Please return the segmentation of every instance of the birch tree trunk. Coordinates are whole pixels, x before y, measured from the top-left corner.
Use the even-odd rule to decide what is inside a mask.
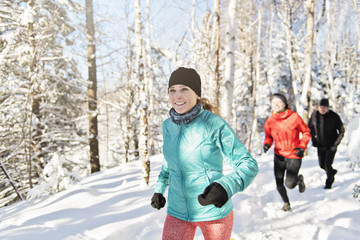
[[[257,86],[259,82],[260,84],[261,74],[261,55],[260,48],[262,36],[262,6],[263,5],[259,4],[258,9],[258,24],[257,41],[255,71],[256,74],[253,83],[252,95],[251,100],[251,107],[252,111],[251,118],[252,119],[251,124],[251,133],[249,136],[249,146],[251,146],[252,140],[252,135],[255,133],[258,150],[261,154],[261,148],[262,150],[260,136],[258,128],[257,120],[256,107],[256,98]],[[250,150],[252,148],[249,148],[249,152]]]
[[[110,126],[110,121],[108,103],[108,95],[106,85],[106,81],[104,76],[103,80],[104,88],[104,95],[105,105],[104,103],[105,111],[105,125],[106,138],[105,145],[106,143],[105,161],[105,165],[106,167],[110,166],[109,161],[109,157],[108,157],[110,149],[109,142],[109,138],[110,134],[109,132]]]
[[[334,42],[332,41],[335,41],[333,31],[335,30],[334,23],[331,19],[333,19],[332,17],[331,10],[332,6],[330,1],[326,1],[326,8],[325,6],[326,12],[326,60],[325,58],[326,65],[326,69],[328,80],[327,87],[329,90],[329,97],[332,102],[334,102],[335,98],[336,98],[335,93],[333,90],[334,82],[333,74],[335,61],[335,57],[337,52],[336,48],[332,47],[334,46]]]
[[[214,1],[216,16],[216,30],[215,55],[215,70],[214,75],[215,79],[215,87],[214,91],[215,105],[218,106],[219,106],[220,102],[220,72],[219,68],[220,62],[220,13],[221,15],[220,8],[220,0],[216,0]]]
[[[38,177],[41,173],[33,164],[33,159],[41,168],[43,167],[38,157],[36,157],[38,151],[36,147],[40,141],[41,133],[39,127],[38,120],[36,125],[37,131],[35,128],[35,135],[32,134],[33,130],[33,115],[39,120],[40,120],[40,99],[35,97],[36,93],[31,90],[32,86],[31,86],[33,82],[31,78],[31,73],[33,73],[35,68],[35,54],[33,54],[31,61],[30,68],[30,74],[29,79],[30,85],[29,94],[31,101],[31,110],[29,132],[28,137],[29,135],[28,143],[29,141],[28,160],[28,172],[29,184],[30,188],[33,188],[32,169],[34,168]],[[34,53],[36,52],[35,35],[33,24],[32,22],[28,22],[28,31],[29,41]],[[27,2],[30,7],[33,7],[34,5],[32,0]],[[39,140],[33,140],[34,138]]]
[[[234,82],[235,60],[235,50],[236,18],[238,0],[231,0],[228,7],[227,12],[228,17],[227,21],[226,32],[226,45],[225,74],[225,89],[223,93],[225,103],[224,104],[221,109],[223,109],[223,115],[226,121],[230,124],[232,123],[232,106],[233,100]]]
[[[120,114],[120,118],[122,118],[122,133],[124,145],[124,153],[125,161],[127,164],[130,160],[130,150],[131,136],[130,138],[132,128],[131,124],[132,120],[132,116],[131,112],[133,103],[135,85],[132,72],[133,72],[133,47],[131,43],[132,39],[132,34],[133,30],[129,18],[129,14],[130,13],[126,12],[125,16],[127,24],[126,55],[126,62],[125,60],[127,70],[126,77],[129,81],[126,85],[125,93],[126,91],[126,105],[124,109]]]
[[[148,152],[148,123],[147,119],[148,115],[148,106],[147,101],[148,97],[147,80],[144,76],[144,57],[143,50],[144,48],[142,39],[142,35],[141,28],[142,30],[141,17],[140,0],[135,0],[134,2],[136,18],[135,21],[135,35],[136,41],[135,45],[136,51],[136,61],[137,73],[139,78],[140,88],[140,95],[139,93],[140,101],[140,110],[139,108],[140,116],[140,126],[139,149],[139,153],[141,161],[143,165],[142,174],[147,185],[149,183],[150,169],[150,164]]]
[[[311,90],[312,68],[312,54],[314,35],[314,18],[315,4],[315,0],[304,0],[304,6],[306,10],[306,34],[305,38],[306,42],[304,53],[304,82],[302,88],[302,92],[300,100],[301,107],[299,110],[300,117],[301,115],[303,119],[307,124],[309,117],[309,108],[311,104],[311,95],[310,88]]]
[[[194,42],[195,35],[194,37],[195,29],[195,14],[196,4],[196,0],[193,0],[192,4],[191,19],[191,42]]]
[[[145,55],[146,57],[145,78],[148,84],[148,89],[152,89],[154,88],[154,84],[155,78],[153,69],[155,68],[151,53],[151,47],[150,26],[150,0],[147,0],[146,5],[147,3],[146,10],[146,23],[145,27],[146,35],[146,40]],[[148,90],[147,92],[148,97],[149,95],[148,116],[148,122],[152,124],[154,117],[154,102],[155,96],[150,96],[150,92]],[[153,133],[152,129],[151,124],[148,124],[148,149],[150,149],[150,153],[154,155],[154,142]]]
[[[360,10],[358,2],[359,1],[353,0],[353,8],[356,14],[355,21],[357,22],[354,24],[356,32],[356,40],[357,44],[356,49],[360,49]],[[355,67],[354,71],[358,74],[355,75],[357,76],[354,81],[356,89],[360,90],[360,84],[359,61],[355,61]],[[355,59],[359,59],[360,57],[359,51],[356,51],[356,54]],[[357,92],[359,92],[358,90]]]
[[[97,88],[96,65],[96,53],[95,32],[93,16],[93,4],[92,0],[85,0],[86,6],[86,32],[87,46],[88,72],[90,85],[88,87],[88,98],[89,120],[89,139],[90,155],[90,159],[91,173],[100,171],[99,149],[98,142],[98,124],[97,115],[98,117],[97,108]]]
[[[247,126],[247,136],[248,134],[247,143],[247,147],[251,152],[252,135],[254,123],[254,104],[254,100],[256,89],[256,83],[255,68],[254,64],[255,58],[254,53],[255,55],[255,49],[254,49],[256,44],[254,43],[255,39],[255,28],[251,26],[253,25],[251,14],[253,10],[253,5],[252,1],[249,5],[249,10],[247,11],[251,12],[248,16],[249,21],[248,22],[248,30],[247,44],[246,51],[247,57],[249,60],[248,70],[246,70],[247,74],[246,73],[247,76],[248,86],[250,86],[249,95],[249,103],[250,107],[249,109],[250,121],[248,121]]]
[[[273,35],[274,17],[275,16],[274,11],[270,11],[270,23],[267,24],[269,29],[268,32],[268,40],[266,44],[266,58],[265,75],[265,79],[268,86],[270,95],[272,95],[272,91],[270,86],[268,78],[271,67],[272,48]]]

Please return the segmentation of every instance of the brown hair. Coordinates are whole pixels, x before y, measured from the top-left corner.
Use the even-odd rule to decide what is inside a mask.
[[[217,106],[213,106],[207,98],[201,98],[196,101],[203,106],[203,109],[210,111],[220,116],[219,109]]]

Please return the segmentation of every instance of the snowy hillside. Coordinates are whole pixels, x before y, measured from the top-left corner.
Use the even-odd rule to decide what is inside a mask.
[[[150,199],[153,193],[154,185],[161,166],[162,155],[151,158],[152,172],[150,186],[143,185],[140,178],[141,162],[135,162],[89,176],[80,183],[67,190],[40,201],[26,201],[0,209],[0,239],[7,240],[97,240],[142,239],[157,240],[161,239],[162,228],[166,213],[164,209],[159,211],[150,207]],[[359,169],[351,170],[345,154],[345,148],[340,149],[335,159],[334,168],[339,169],[332,189],[324,191],[325,172],[318,167],[315,148],[309,147],[309,155],[304,158],[300,172],[304,175],[307,188],[306,193],[300,194],[297,189],[288,191],[292,207],[290,213],[279,210],[283,205],[277,192],[273,175],[273,154],[272,150],[267,154],[256,158],[259,164],[259,173],[252,185],[242,193],[233,196],[235,220],[232,237],[236,240],[245,239],[294,239],[298,240],[321,239],[358,239],[360,235],[360,202],[352,196],[354,184],[359,182]],[[195,239],[204,239],[198,229]]]

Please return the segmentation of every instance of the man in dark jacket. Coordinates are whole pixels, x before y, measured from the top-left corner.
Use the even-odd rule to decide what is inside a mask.
[[[342,122],[338,114],[329,109],[329,103],[328,99],[321,99],[319,105],[318,110],[312,113],[311,117],[309,121],[308,125],[311,131],[312,141],[314,147],[317,147],[318,153],[318,158],[320,167],[326,171],[327,177],[325,189],[330,189],[334,181],[334,177],[337,172],[337,170],[332,167],[333,162],[337,149],[337,147],[340,143],[344,135],[345,130]]]

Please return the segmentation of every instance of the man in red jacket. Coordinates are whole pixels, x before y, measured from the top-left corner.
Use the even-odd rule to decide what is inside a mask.
[[[274,157],[274,172],[276,181],[277,189],[285,204],[282,209],[284,211],[289,211],[291,208],[289,199],[287,195],[287,191],[285,187],[292,189],[298,185],[301,193],[305,191],[305,185],[303,175],[298,174],[300,169],[304,152],[311,137],[309,128],[298,114],[289,109],[286,97],[282,94],[276,93],[271,96],[271,105],[273,113],[265,122],[264,128],[265,134],[265,138],[263,147],[265,154],[273,143],[275,140]],[[285,186],[284,185],[284,177],[286,173]],[[300,133],[302,133],[302,137],[300,139]]]

